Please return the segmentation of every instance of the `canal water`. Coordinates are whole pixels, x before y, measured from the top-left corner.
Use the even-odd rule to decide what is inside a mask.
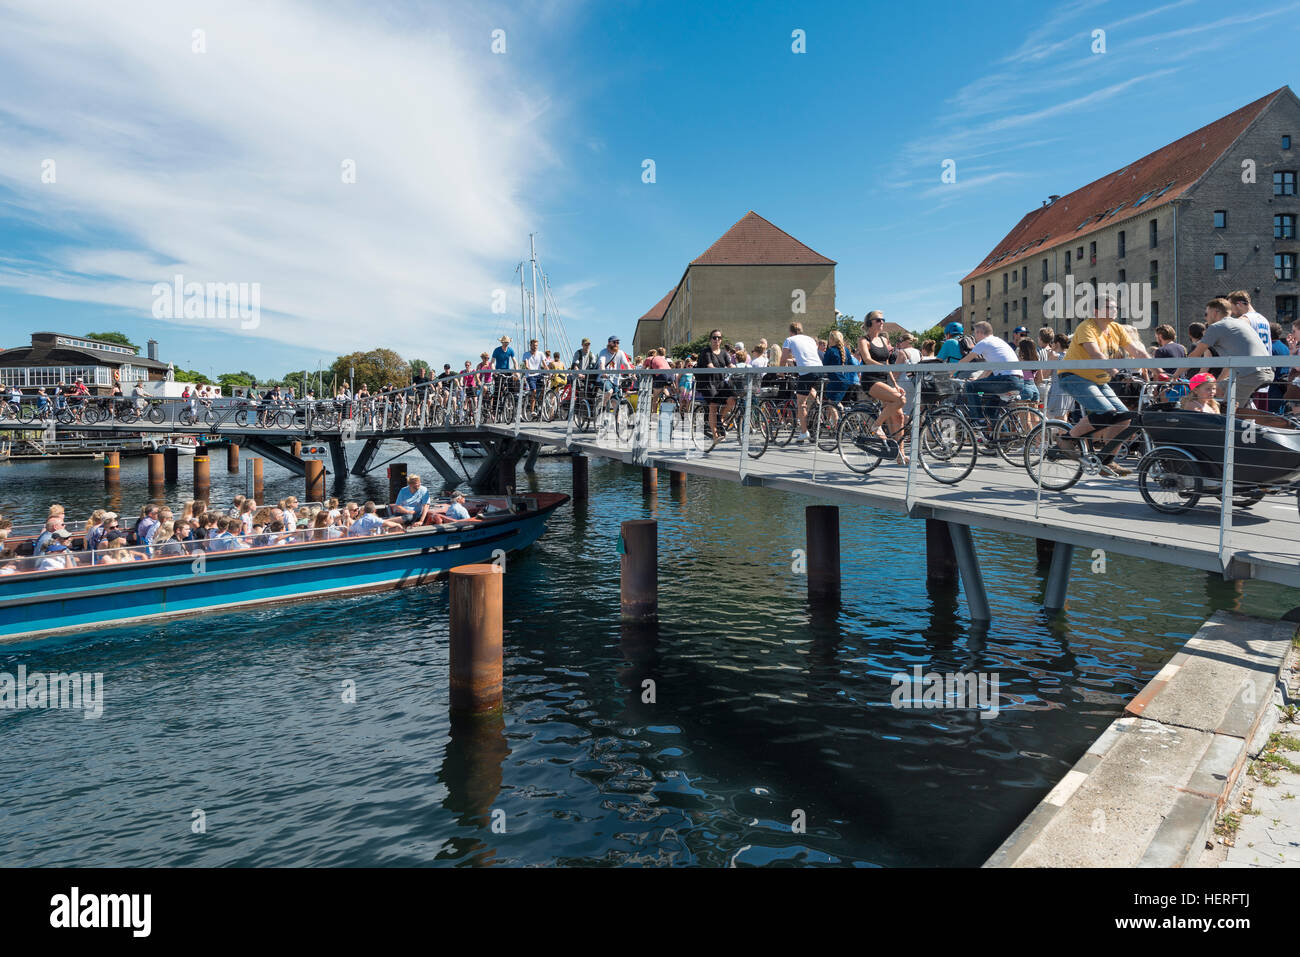
[[[508,564],[505,615],[505,710],[501,720],[452,724],[447,717],[447,585],[127,627],[0,648],[0,671],[102,672],[105,711],[99,720],[66,711],[0,711],[0,865],[682,865],[975,866],[988,856],[1205,618],[1220,608],[1277,616],[1296,605],[1296,592],[1263,583],[1225,583],[1203,573],[1111,554],[1103,572],[1077,554],[1068,612],[1056,621],[1041,615],[1042,582],[1032,541],[976,532],[996,621],[984,632],[972,629],[956,591],[925,587],[924,525],[865,508],[841,508],[844,585],[840,606],[810,605],[792,552],[803,546],[803,496],[690,477],[683,495],[662,476],[657,502],[642,500],[639,470],[597,459],[590,469],[591,501],[559,511],[541,542]],[[145,497],[145,462],[124,458],[120,499],[108,495],[93,461],[0,465],[0,514],[24,521],[57,500],[78,516],[109,503],[133,515]],[[657,636],[623,630],[619,621],[617,533],[621,519],[659,519],[661,615]],[[893,674],[979,672],[999,679],[999,712],[893,707]],[[544,458],[520,486],[569,492],[569,460]],[[244,486],[213,450],[213,502],[226,501]],[[302,493],[302,482],[267,462],[266,498]],[[384,480],[349,478],[348,498],[384,497]],[[190,488],[184,481],[167,498],[181,502]],[[406,458],[409,468],[432,474],[419,458]]]

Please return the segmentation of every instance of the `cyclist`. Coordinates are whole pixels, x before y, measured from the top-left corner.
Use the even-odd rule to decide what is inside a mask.
[[[1077,369],[1060,372],[1058,383],[1062,393],[1078,401],[1084,415],[1068,434],[1069,439],[1092,438],[1101,443],[1107,442],[1129,427],[1133,415],[1108,384],[1114,370],[1096,369]],[[1134,338],[1128,337],[1117,323],[1118,305],[1114,297],[1103,297],[1094,306],[1094,318],[1082,321],[1075,332],[1063,359],[1070,361],[1106,359],[1121,350],[1134,358],[1149,358],[1146,349]],[[1113,454],[1102,457],[1102,473],[1111,477],[1131,474],[1129,470],[1113,462]],[[1077,441],[1071,442],[1063,436],[1058,438],[1058,454],[1076,459],[1080,454]]]
[[[717,439],[724,438],[717,428],[718,405],[724,405],[724,418],[735,405],[735,398],[726,374],[700,376],[697,388],[708,409],[708,434]],[[715,329],[710,332],[708,346],[700,351],[695,367],[703,369],[710,368],[726,368],[734,364],[731,355],[723,346],[723,336],[720,330]]]
[[[903,431],[904,422],[903,409],[906,399],[906,392],[897,385],[895,374],[888,371],[892,350],[884,330],[885,319],[882,311],[876,310],[866,316],[862,336],[859,341],[857,356],[863,366],[872,369],[860,374],[860,384],[867,397],[881,404],[879,422],[887,431],[888,437],[898,437],[897,465],[909,464],[903,449],[904,436]]]
[[[1019,370],[994,372],[979,373],[965,384],[965,398],[967,407],[980,422],[987,423],[990,404],[986,396],[1020,391],[1024,378]],[[960,363],[982,361],[1008,363],[1017,361],[1017,355],[1009,344],[993,333],[991,324],[985,321],[975,322],[972,328],[975,344],[971,351],[960,359]]]
[[[781,365],[788,366],[821,368],[823,364],[821,359],[816,340],[804,334],[801,322],[796,321],[789,324],[790,336],[783,342]],[[800,444],[813,442],[807,427],[808,401],[817,401],[816,381],[824,376],[817,373],[801,373],[796,381],[797,420],[800,435],[796,441]]]
[[[606,348],[598,354],[598,369],[628,370],[634,366],[631,357],[620,348],[620,341],[618,337],[612,335],[608,338]],[[601,388],[607,396],[612,395],[619,384],[620,376],[606,376],[601,378]]]

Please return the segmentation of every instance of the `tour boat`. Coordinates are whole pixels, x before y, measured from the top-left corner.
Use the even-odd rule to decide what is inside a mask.
[[[503,554],[526,548],[540,537],[551,514],[570,498],[566,494],[541,492],[522,495],[476,497],[469,501],[475,520],[419,527],[399,532],[224,551],[188,553],[182,556],[46,571],[26,570],[0,575],[0,641],[12,642],[67,632],[223,611],[235,608],[418,585],[438,579],[455,566],[498,561]],[[18,568],[34,564],[33,558],[0,559],[0,565]]]

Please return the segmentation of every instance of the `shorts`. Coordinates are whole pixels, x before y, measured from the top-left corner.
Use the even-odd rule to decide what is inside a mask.
[[[817,384],[826,377],[815,374],[800,374],[796,382],[795,387],[796,393],[800,395],[806,395],[819,385]]]
[[[1256,391],[1274,382],[1273,368],[1238,370],[1236,380],[1236,400],[1238,407],[1245,406]],[[1226,375],[1220,380],[1223,384],[1223,393],[1226,397],[1227,383],[1228,379]]]
[[[1130,411],[1106,383],[1096,383],[1075,374],[1062,371],[1059,377],[1058,384],[1060,391],[1077,401],[1085,414],[1105,412],[1129,413]]]

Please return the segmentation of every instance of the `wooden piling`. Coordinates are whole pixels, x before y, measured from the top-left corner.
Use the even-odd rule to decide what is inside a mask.
[[[686,484],[686,473],[676,470],[670,470],[670,487],[674,490],[681,488],[685,488]]]
[[[588,501],[588,490],[589,461],[587,456],[575,453],[571,456],[572,470],[572,500],[577,501]]]
[[[164,481],[167,483],[176,483],[179,479],[179,460],[180,454],[178,449],[173,446],[169,446],[163,449],[164,467]]]
[[[938,584],[956,584],[959,576],[956,554],[947,523],[940,520],[926,519],[926,540],[927,582]]]
[[[103,468],[104,470],[104,480],[106,485],[120,485],[120,453],[116,451],[111,451],[104,454]]]
[[[325,503],[326,497],[325,468],[322,461],[314,459],[308,459],[304,461],[305,471],[305,502]]]
[[[227,445],[227,470],[231,473],[239,473],[239,453],[240,449],[238,444],[232,442]]]
[[[621,614],[624,621],[657,621],[657,521],[652,519],[623,521],[620,533],[620,576]]]
[[[196,491],[196,497],[202,497],[197,495],[199,489],[207,490],[210,485],[209,460],[209,447],[201,444],[196,448],[193,466],[193,483]]]
[[[291,453],[294,457],[301,458],[302,441],[298,440],[294,440],[291,444]]]
[[[163,453],[150,453],[147,457],[148,461],[147,466],[148,483],[151,488],[155,488],[163,485],[165,472],[164,465],[164,457]]]
[[[450,709],[453,714],[482,714],[498,711],[502,705],[503,667],[503,572],[493,564],[461,565],[450,570],[450,595],[449,604],[450,626],[449,652],[450,664]]]
[[[255,499],[260,502],[262,498],[263,488],[264,484],[263,479],[263,460],[260,456],[252,460],[252,474],[253,494]]]
[[[388,504],[395,504],[398,494],[407,484],[407,466],[402,463],[391,463],[387,469],[389,488]]]
[[[646,466],[642,468],[642,491],[643,497],[654,497],[657,493],[657,468],[652,466]]]
[[[838,595],[840,590],[840,543],[838,506],[828,505],[812,505],[805,508],[806,538],[807,585],[809,597],[828,597]]]

